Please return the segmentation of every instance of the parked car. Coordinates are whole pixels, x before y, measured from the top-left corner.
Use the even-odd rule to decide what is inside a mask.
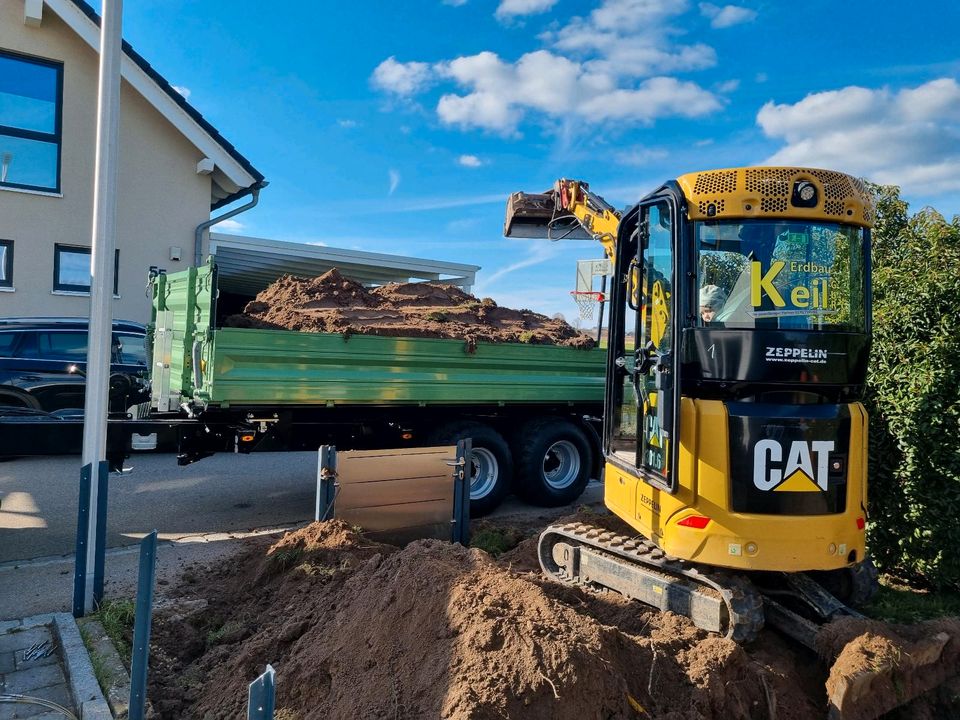
[[[0,413],[4,407],[50,412],[83,409],[84,403],[88,325],[88,318],[0,318]],[[144,325],[116,319],[113,323],[110,375],[109,408],[110,412],[125,412],[129,407],[149,400],[146,353],[146,331]]]

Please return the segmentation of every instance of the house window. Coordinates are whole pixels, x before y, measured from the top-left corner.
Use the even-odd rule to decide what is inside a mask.
[[[55,244],[54,273],[54,291],[73,292],[89,293],[90,289],[91,269],[91,252],[90,248]],[[119,249],[115,250],[113,289],[113,294],[118,296],[118,281]]]
[[[0,240],[0,288],[13,288],[13,255],[14,245],[13,241],[7,240]]]
[[[7,187],[54,192],[60,192],[60,163],[62,88],[63,65],[0,51],[0,187]]]

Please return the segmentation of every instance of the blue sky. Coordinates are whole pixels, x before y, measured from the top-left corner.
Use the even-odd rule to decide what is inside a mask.
[[[559,176],[585,179],[612,203],[623,207],[664,181],[689,171],[763,163],[822,166],[901,186],[914,211],[929,203],[948,216],[960,212],[960,8],[947,0],[925,3],[749,0],[732,5],[676,0],[435,0],[267,3],[259,0],[127,0],[124,9],[124,36],[270,180],[259,207],[221,229],[246,235],[470,263],[482,266],[475,292],[504,304],[577,317],[568,293],[574,287],[576,259],[602,257],[599,245],[586,241],[505,240],[501,235],[505,197],[514,190],[543,191]]]

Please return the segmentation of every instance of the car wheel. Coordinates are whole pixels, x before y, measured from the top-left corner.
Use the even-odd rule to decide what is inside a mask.
[[[546,507],[554,507],[569,504],[580,496],[589,481],[593,466],[593,450],[585,432],[573,422],[560,418],[540,418],[527,423],[520,429],[517,456],[518,470],[516,488],[518,494],[529,502]]]
[[[510,490],[513,478],[513,459],[508,445],[501,434],[486,424],[474,422],[455,422],[440,428],[432,433],[429,439],[430,444],[437,445],[455,444],[460,440],[468,438],[472,439],[471,462],[470,511],[471,517],[480,517],[489,513],[496,509]]]

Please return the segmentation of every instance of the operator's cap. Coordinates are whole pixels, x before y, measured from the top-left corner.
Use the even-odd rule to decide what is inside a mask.
[[[700,289],[699,296],[699,306],[718,309],[724,304],[727,298],[727,293],[721,288],[715,285],[706,285]]]

